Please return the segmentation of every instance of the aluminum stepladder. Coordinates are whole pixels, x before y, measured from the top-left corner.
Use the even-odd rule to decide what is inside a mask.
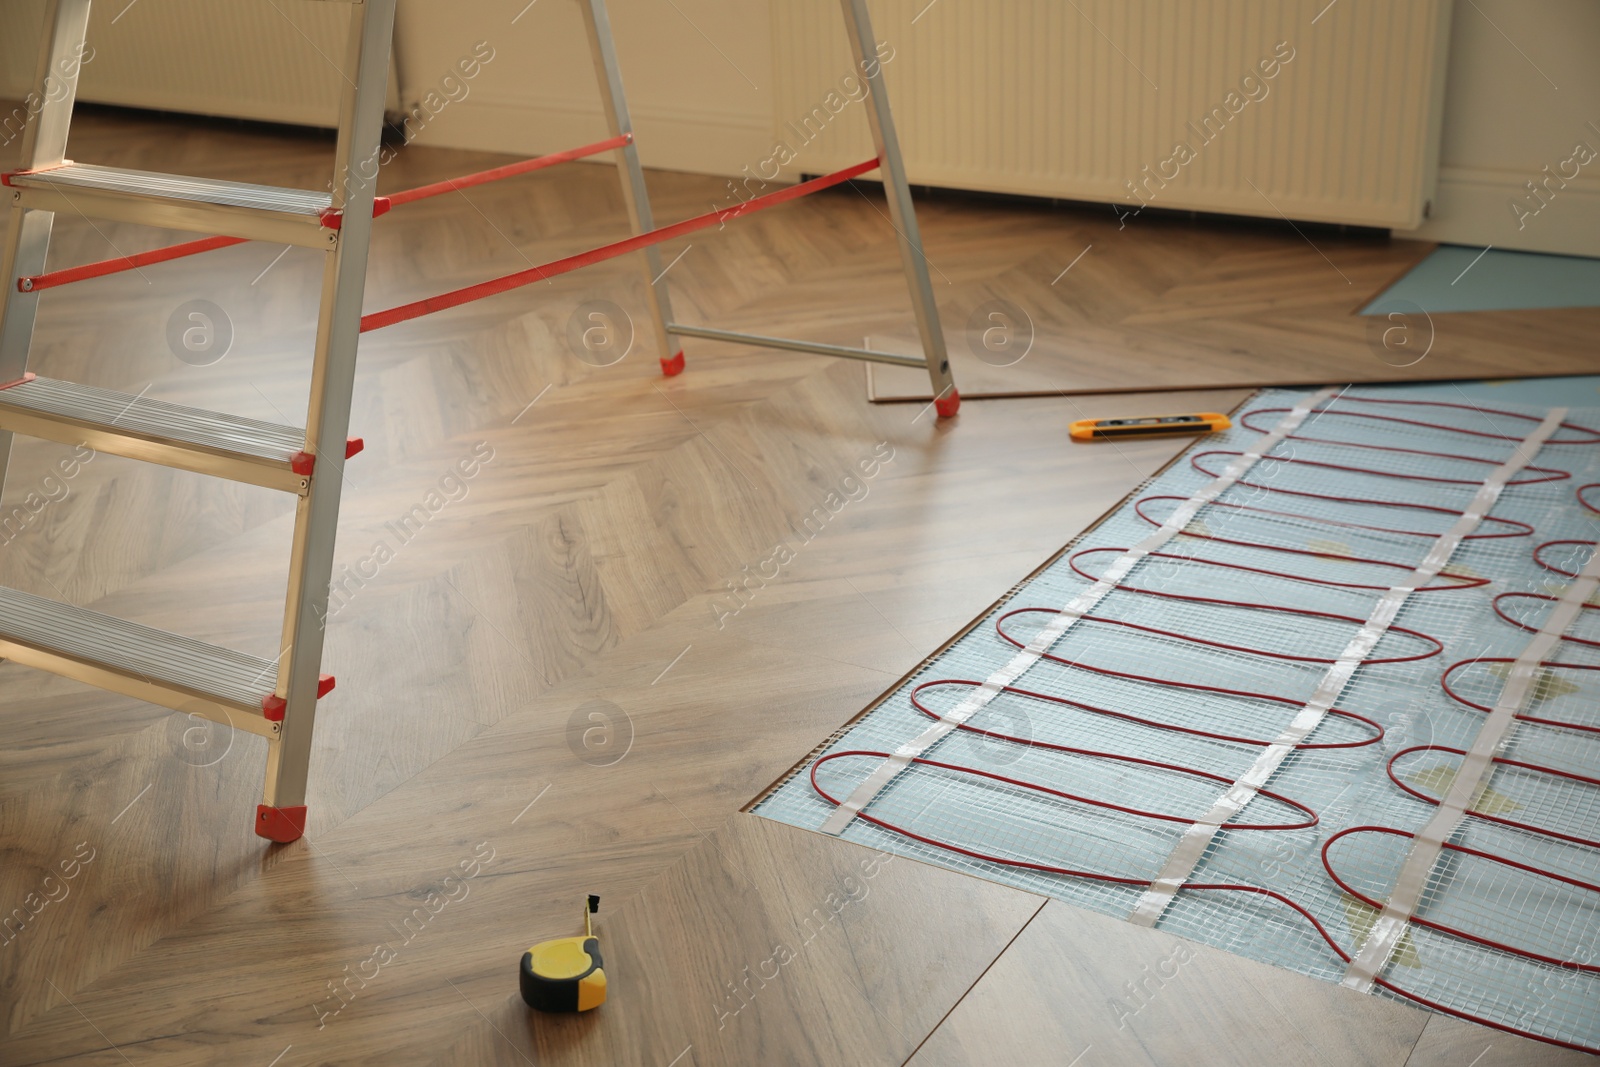
[[[862,349],[675,323],[658,250],[654,245],[642,251],[649,307],[664,374],[675,375],[684,368],[684,353],[675,338],[690,337],[926,369],[930,377],[935,406],[940,417],[955,416],[961,403],[952,374],[907,176],[872,31],[866,0],[840,0],[853,59],[868,88],[866,111],[914,313],[923,350],[922,358]],[[633,134],[604,0],[581,0],[604,107],[612,135]],[[647,233],[654,227],[645,180],[633,142],[621,149],[619,163],[627,212],[635,234]]]
[[[73,164],[64,158],[91,0],[50,0],[34,86],[41,106],[24,134],[20,171],[5,178],[10,217],[0,274],[5,290],[0,320],[0,479],[4,474],[14,433],[297,494],[298,500],[280,656],[270,661],[17,591],[0,588],[0,657],[257,734],[269,743],[264,794],[255,819],[256,833],[275,842],[295,841],[304,832],[309,761],[317,702],[333,682],[320,673],[344,461],[360,447],[347,437],[375,191],[375,163],[382,126],[396,0],[352,2],[332,191],[325,193]],[[38,295],[21,291],[18,279],[42,272],[56,212],[322,249],[326,255],[306,429],[274,425],[35,376],[27,370]]]
[[[356,0],[345,70],[357,72],[344,91],[332,194],[132,172],[68,163],[64,157],[76,86],[74,51],[83,45],[90,0],[50,0],[35,87],[43,106],[24,136],[22,167],[4,180],[12,203],[3,263],[5,297],[0,319],[0,479],[15,433],[286,491],[299,495],[280,656],[269,661],[13,590],[0,589],[0,657],[262,735],[269,742],[266,784],[254,827],[261,836],[285,843],[302,835],[316,700],[332,685],[320,672],[339,506],[341,464],[360,447],[347,436],[374,196],[377,157],[395,0]],[[327,255],[306,431],[156,402],[97,388],[35,377],[26,370],[38,295],[29,287],[44,269],[50,229],[57,211],[322,249]],[[864,1],[841,0],[856,64],[869,86],[869,120],[886,190],[925,354],[918,357],[675,324],[655,242],[640,249],[663,372],[679,374],[685,359],[674,338],[688,336],[928,369],[940,416],[954,415],[959,406]],[[658,242],[624,97],[604,0],[581,0],[605,109],[618,152],[625,204],[634,236]]]

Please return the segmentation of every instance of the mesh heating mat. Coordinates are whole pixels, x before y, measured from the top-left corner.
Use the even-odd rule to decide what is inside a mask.
[[[1535,407],[1394,399],[1406,392],[1370,386],[1319,399],[1303,422],[1126,575],[1001,692],[895,772],[840,833],[844,839],[970,873],[1127,919],[1183,837],[1298,715],[1388,589],[1409,584],[1414,569],[1549,412]],[[1573,408],[1429,583],[1412,592],[1323,718],[1211,841],[1156,924],[1169,932],[1336,983],[1367,939],[1420,831],[1433,818],[1521,655],[1589,560],[1600,525],[1600,408]],[[1430,870],[1412,919],[1380,970],[1376,995],[1400,997],[1541,1039],[1600,1051],[1600,599],[1583,608],[1544,662],[1477,795]],[[1203,438],[907,681],[842,731],[754,807],[761,816],[819,830],[885,760],[959,706],[1099,578],[1313,394],[1264,390],[1242,407],[1233,430]]]

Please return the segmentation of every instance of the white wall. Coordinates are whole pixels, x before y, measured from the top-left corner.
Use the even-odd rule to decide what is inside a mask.
[[[1600,0],[1456,0],[1451,36],[1438,187],[1427,224],[1399,235],[1446,242],[1600,256],[1600,159],[1583,168],[1540,207],[1524,185],[1558,171],[1578,143],[1600,150]],[[771,0],[612,0],[612,19],[642,155],[648,166],[729,175],[769,154],[775,125]],[[447,7],[418,0],[401,0],[397,45],[404,100],[415,100],[479,40],[488,41],[497,52],[468,99],[445,109],[418,142],[529,153],[583,142],[604,132],[575,0],[538,0],[512,25],[527,0],[458,0]],[[1538,212],[1517,220],[1512,201]],[[942,0],[954,4],[979,5],[993,0]]]
[[[1600,93],[1600,0],[1457,0],[1452,25],[1439,182],[1429,222],[1403,236],[1509,248],[1600,255],[1600,159],[1563,185],[1553,178],[1542,208],[1524,186],[1560,169],[1580,142],[1600,152]],[[597,140],[605,131],[576,0],[400,0],[396,43],[403,102],[419,101],[482,41],[496,56],[471,83],[467,98],[449,104],[420,132],[419,143],[530,154]],[[654,167],[728,175],[768,156],[776,126],[771,4],[793,0],[610,0],[617,44],[644,161]],[[0,91],[17,97],[29,78],[40,0],[0,0]],[[997,0],[940,0],[976,10]],[[1519,199],[1530,213],[1519,222],[1510,205]]]
[[[294,122],[336,122],[337,82],[317,52],[339,57],[339,36],[318,29],[341,5],[298,0],[225,0],[144,0],[134,9],[123,0],[96,0],[90,34],[100,58],[83,71],[84,99]],[[589,143],[606,135],[593,68],[577,0],[398,0],[396,54],[401,104],[411,106],[437,91],[482,42],[495,57],[444,106],[418,132],[417,143],[533,154]],[[648,166],[729,175],[766,156],[771,146],[773,72],[769,0],[611,0],[609,10],[642,158]],[[21,99],[30,88],[45,0],[0,0],[0,98]],[[208,72],[202,59],[223,70]]]
[[[1579,169],[1576,180],[1551,180],[1542,208],[1524,184],[1558,173],[1580,142],[1600,154],[1600,2],[1584,0],[1457,0],[1453,19],[1438,186],[1429,222],[1405,235],[1451,243],[1600,256],[1600,157]],[[1519,219],[1510,204],[1521,203],[1530,214]]]
[[[336,126],[343,82],[336,62],[342,61],[352,5],[305,0],[218,4],[217,0],[159,0],[129,4],[124,0],[92,3],[87,35],[88,49],[77,89],[81,101],[307,125]],[[21,100],[32,92],[44,18],[45,0],[0,0],[0,97]],[[11,143],[20,132],[23,118],[39,104],[0,115],[0,142]],[[398,108],[400,97],[392,73],[386,106]]]
[[[588,43],[575,0],[455,0],[449,3],[400,0],[396,46],[403,101],[417,101],[480,41],[493,47],[495,58],[481,70],[465,100],[446,106],[418,137],[417,143],[534,154],[598,140],[606,136]],[[768,0],[610,0],[610,15],[642,161],[650,167],[732,175],[770,150],[772,119],[772,56]]]

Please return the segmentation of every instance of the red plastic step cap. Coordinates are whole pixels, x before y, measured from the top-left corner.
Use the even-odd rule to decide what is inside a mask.
[[[952,388],[947,395],[935,399],[934,406],[939,417],[952,417],[958,414],[961,401],[959,393],[956,389]]]
[[[327,208],[320,213],[319,218],[322,226],[329,229],[338,230],[342,228],[343,213],[341,209]],[[373,218],[376,218],[388,213],[393,205],[389,197],[377,196],[374,200]]]
[[[307,815],[307,809],[305,805],[280,808],[265,805],[258,805],[255,831],[260,837],[279,843],[290,843],[303,836]]]
[[[660,359],[663,374],[668,377],[672,377],[681,373],[685,367],[685,353],[680,349],[671,359]]]
[[[13,177],[36,174],[71,165],[72,160],[63,160],[59,162],[31,169],[25,169],[0,173],[0,184],[11,188],[14,184]]]
[[[16,380],[8,382],[0,383],[0,392],[26,384],[35,380],[37,375],[32,372],[26,372],[22,377]]]
[[[263,715],[268,721],[279,722],[284,720],[286,709],[286,699],[275,694],[269,694],[262,700]],[[333,675],[324,674],[319,677],[318,698],[324,697],[336,687],[336,679]]]
[[[296,474],[307,477],[314,473],[316,456],[308,452],[302,451],[291,456],[291,470]],[[363,451],[365,446],[363,438],[348,438],[344,458],[349,459]]]

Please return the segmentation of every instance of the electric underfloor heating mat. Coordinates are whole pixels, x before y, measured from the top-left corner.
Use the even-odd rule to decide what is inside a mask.
[[[1125,918],[1133,915],[1189,830],[1297,718],[1386,595],[1402,605],[1322,716],[1203,851],[1156,921],[1161,929],[1331,982],[1341,981],[1398,879],[1416,833],[1432,819],[1520,656],[1589,560],[1600,532],[1600,408],[1573,408],[1552,431],[1547,409],[1405,398],[1400,391],[1371,386],[1338,392],[1262,391],[1244,405],[1233,430],[1203,438],[893,692],[843,730],[753,807],[757,814],[809,829],[829,829],[841,803],[864,800],[841,837]],[[1600,1051],[1600,601],[1584,607],[1540,667],[1530,695],[1495,755],[1486,787],[1452,834],[1373,990],[1554,1043]],[[1510,460],[1517,467],[1434,576],[1408,593],[1418,567]],[[1018,654],[1071,603],[1097,587],[1105,594],[1018,673]],[[978,695],[979,707],[897,769],[886,759]],[[1177,516],[1175,534],[1126,568],[1126,555]],[[1004,687],[983,703],[980,687],[1009,664]]]

